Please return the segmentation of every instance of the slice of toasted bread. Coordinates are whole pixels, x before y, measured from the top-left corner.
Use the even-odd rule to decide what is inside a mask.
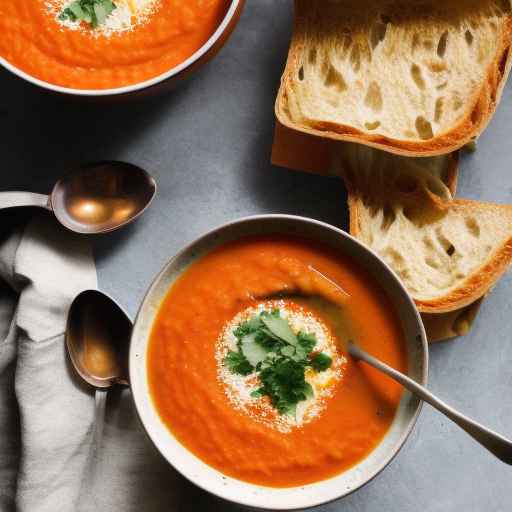
[[[508,267],[512,259],[512,205],[500,205],[454,198],[445,209],[419,205],[404,206],[399,203],[381,202],[379,207],[357,195],[351,194],[350,200],[352,233],[378,253],[398,274],[410,292],[420,311],[436,313],[452,311],[470,304],[484,295],[494,284]]]
[[[439,157],[416,159],[392,155],[360,145],[338,142],[332,152],[331,158],[334,174],[342,175],[349,192],[351,232],[356,232],[358,215],[356,198],[358,194],[366,198],[376,208],[383,204],[374,198],[384,194],[386,198],[391,198],[402,207],[418,201],[440,210],[445,209],[456,191],[458,159],[457,153]],[[446,313],[422,313],[422,318],[429,342],[436,342],[467,334],[470,330],[479,310],[482,298],[466,306]],[[370,180],[369,172],[372,172],[373,180]],[[367,186],[373,182],[373,186]]]
[[[451,0],[447,3],[436,0],[364,0],[350,1],[328,0],[295,0],[295,28],[286,66],[276,103],[276,116],[283,125],[296,130],[338,140],[354,141],[395,153],[416,156],[444,154],[459,148],[482,132],[494,112],[511,65],[512,19],[510,0]]]
[[[349,207],[352,198],[361,197],[364,201],[368,200],[373,208],[387,208],[387,204],[399,204],[403,207],[414,208],[418,206],[444,209],[455,194],[457,182],[457,171],[459,159],[459,153],[415,159],[403,156],[391,154],[358,144],[339,142],[331,145],[330,150],[331,174],[342,175],[349,194]],[[357,212],[351,209],[351,225],[350,231],[354,232],[356,226],[352,224],[357,218]]]

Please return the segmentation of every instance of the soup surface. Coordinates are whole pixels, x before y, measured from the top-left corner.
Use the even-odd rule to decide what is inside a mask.
[[[120,87],[141,82],[160,75],[186,60],[206,42],[222,21],[231,2],[227,0],[89,0],[95,2],[110,2],[115,8],[103,23],[94,28],[84,21],[70,19],[61,13],[72,4],[74,0],[0,0],[0,56],[27,73],[37,78],[60,86],[83,89],[103,89]]]
[[[381,440],[393,420],[402,392],[399,385],[365,365],[350,361],[343,348],[348,336],[355,337],[362,347],[399,370],[406,371],[406,349],[398,318],[382,291],[352,260],[305,240],[281,237],[249,237],[217,248],[188,268],[172,286],[161,306],[153,327],[148,349],[147,373],[152,399],[163,421],[178,440],[206,463],[227,475],[249,482],[274,487],[287,487],[310,483],[331,477],[351,467],[367,455]],[[226,336],[239,317],[277,308],[293,322],[316,334],[321,348],[332,357],[330,370],[315,375],[311,381],[315,396],[311,400],[321,398],[315,413],[303,421],[295,420],[295,416],[282,427],[286,413],[275,412],[276,422],[267,414],[270,403],[268,397],[248,399],[248,407],[237,407],[223,369]],[[320,288],[323,282],[308,271],[312,267],[342,287],[348,294],[340,307],[342,322],[335,326],[331,317],[313,301],[290,295],[269,302],[262,299],[267,295],[283,290],[329,294]],[[319,391],[323,385],[329,386],[329,393]]]

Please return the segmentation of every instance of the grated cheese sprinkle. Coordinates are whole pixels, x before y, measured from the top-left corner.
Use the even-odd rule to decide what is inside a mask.
[[[75,0],[46,0],[46,7],[48,11],[56,20],[63,29],[85,32],[96,37],[100,35],[109,37],[117,33],[121,33],[129,31],[147,22],[151,16],[160,8],[160,0],[112,0],[116,7],[106,19],[104,23],[93,29],[89,28],[86,24],[67,19],[63,20],[59,18],[62,11],[71,4]]]
[[[294,305],[293,309],[288,306],[285,301],[268,301],[249,308],[236,315],[224,328],[217,341],[215,354],[218,379],[223,386],[227,397],[234,408],[268,427],[283,433],[288,433],[317,418],[325,408],[327,399],[333,395],[336,384],[342,379],[344,368],[347,362],[346,358],[338,352],[335,341],[326,325],[317,319],[310,313]],[[230,371],[223,362],[229,350],[237,350],[237,339],[233,333],[240,323],[264,311],[269,312],[278,307],[282,317],[288,321],[292,330],[297,333],[301,330],[315,335],[317,341],[314,350],[323,352],[331,357],[333,362],[330,368],[322,372],[318,373],[310,369],[306,370],[305,379],[313,387],[314,396],[297,404],[297,411],[295,417],[285,414],[279,414],[272,405],[268,397],[253,398],[250,394],[261,386],[260,382],[256,372],[246,376],[235,374]]]

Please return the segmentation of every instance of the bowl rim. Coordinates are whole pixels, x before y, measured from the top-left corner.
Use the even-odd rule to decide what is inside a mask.
[[[135,366],[141,364],[136,353],[134,340],[136,336],[136,328],[145,310],[150,306],[149,301],[164,274],[173,263],[192,250],[198,244],[216,233],[238,224],[270,219],[279,219],[310,223],[335,232],[348,239],[377,259],[388,271],[402,292],[416,318],[419,330],[422,370],[420,384],[427,386],[428,376],[429,348],[425,329],[420,315],[412,298],[402,282],[390,266],[376,253],[347,232],[330,224],[314,219],[301,216],[285,214],[260,214],[242,217],[223,223],[203,233],[187,244],[166,262],[154,278],[148,288],[139,307],[134,321],[129,353],[129,373],[130,385],[137,415],[144,431],[153,445],[164,459],[169,463],[172,468],[193,484],[205,491],[220,498],[240,505],[265,510],[270,507],[255,502],[242,491],[235,499],[228,497],[216,489],[197,479],[191,477],[180,470],[166,455],[157,442],[153,439],[142,413],[137,394],[131,384],[135,373]],[[381,473],[395,458],[401,450],[414,428],[423,407],[423,401],[418,400],[418,404],[408,424],[401,433],[390,456],[385,457],[361,484],[353,487],[347,492],[340,488],[340,492],[336,497],[321,498],[303,505],[292,506],[272,504],[272,510],[294,510],[307,509],[333,502],[349,495],[365,486]],[[232,480],[245,486],[257,487],[275,491],[280,489],[253,484],[231,477],[225,476],[218,470],[210,466],[183,445],[169,432],[172,437],[191,457],[196,459],[210,470],[219,474],[225,479]],[[339,477],[342,473],[329,479],[310,484],[281,489],[286,490],[306,488]],[[153,407],[158,416],[158,411]]]
[[[163,73],[145,81],[125,86],[106,89],[82,89],[60,86],[35,77],[19,68],[0,55],[0,65],[13,74],[22,79],[34,85],[46,90],[67,95],[86,97],[94,97],[117,96],[140,91],[161,83],[177,75],[188,68],[196,62],[208,52],[224,33],[237,13],[239,8],[243,7],[244,0],[231,0],[231,3],[222,21],[214,32],[204,44],[195,52],[183,62]]]

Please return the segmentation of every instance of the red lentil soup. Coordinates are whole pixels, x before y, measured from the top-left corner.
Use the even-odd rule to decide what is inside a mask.
[[[166,426],[183,445],[207,464],[227,475],[243,481],[274,487],[292,487],[331,478],[358,463],[377,446],[391,425],[402,394],[401,387],[376,371],[347,357],[343,378],[339,380],[322,413],[306,424],[285,433],[274,429],[233,407],[218,376],[216,345],[224,326],[244,309],[258,303],[254,298],[283,286],[311,288],[311,284],[297,268],[312,266],[343,287],[350,297],[343,306],[346,317],[350,319],[351,331],[363,348],[399,370],[406,371],[406,348],[398,317],[382,290],[354,261],[317,244],[300,238],[277,237],[248,237],[219,247],[190,266],[172,286],[161,306],[153,326],[148,349],[147,371],[151,396],[155,407]],[[337,340],[337,350],[343,355],[343,340]],[[328,318],[320,318],[328,325]]]
[[[72,4],[72,0],[0,0],[0,56],[35,78],[60,86],[82,89],[108,89],[139,83],[155,77],[180,64],[203,46],[223,20],[231,3],[229,0],[112,0],[115,9],[104,23],[94,28],[88,23],[63,19],[62,13],[66,7]],[[109,0],[90,0],[100,2]]]

